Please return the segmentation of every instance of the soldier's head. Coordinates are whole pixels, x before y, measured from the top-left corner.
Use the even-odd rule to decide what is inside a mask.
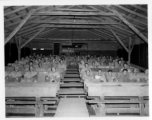
[[[98,71],[99,76],[101,73],[102,75],[102,70],[100,68]]]
[[[136,67],[134,70],[134,73],[138,73],[139,71]]]
[[[127,69],[123,69],[123,74],[126,75],[128,71]]]
[[[33,62],[31,60],[29,63],[29,66],[33,66]]]
[[[17,66],[15,66],[14,69],[14,71],[17,71],[15,72],[19,71],[19,67]]]
[[[85,67],[88,68],[88,63],[85,63]]]
[[[57,70],[53,67],[51,68],[52,72],[55,72]]]
[[[128,68],[128,67],[127,63],[124,63],[124,68]]]
[[[42,63],[40,61],[38,64],[38,67],[42,68]]]
[[[29,69],[29,71],[34,71],[34,67],[32,66],[30,66]]]
[[[16,60],[15,63],[18,63],[18,60]]]
[[[111,75],[112,74],[112,70],[108,70],[108,74]]]
[[[145,71],[146,76],[147,74],[147,77],[149,72],[147,68]]]

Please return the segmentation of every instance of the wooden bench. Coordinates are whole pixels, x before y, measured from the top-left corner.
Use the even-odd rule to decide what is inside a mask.
[[[93,107],[96,112],[97,115],[102,116],[103,116],[109,113],[116,113],[117,115],[122,114],[129,114],[136,113],[142,116],[148,116],[149,114],[149,97],[148,99],[149,93],[149,87],[148,83],[95,83],[85,82],[85,89],[87,92],[89,97],[93,97],[96,99],[88,100],[87,102],[94,104]]]
[[[56,101],[52,99],[52,101],[49,100],[52,98],[56,98],[56,96],[59,90],[60,86],[60,84],[56,83],[46,83],[40,82],[42,83],[6,83],[5,86],[6,105],[6,114],[13,113],[23,113],[21,114],[32,113],[36,115],[34,116],[43,116],[44,112],[44,105],[51,105],[56,103]],[[48,100],[44,100],[47,98],[48,96]],[[17,98],[19,99],[16,99]]]

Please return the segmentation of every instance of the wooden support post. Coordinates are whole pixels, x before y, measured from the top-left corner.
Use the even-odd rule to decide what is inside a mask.
[[[100,115],[98,116],[105,116],[106,114],[106,112],[105,103],[103,103],[99,105],[99,106]],[[100,101],[103,101],[104,100],[104,96],[100,96]]]
[[[35,116],[38,117],[43,117],[44,111],[43,107],[43,103],[41,102],[40,101],[40,97],[36,97],[36,101],[40,103],[36,104],[35,105],[35,114],[36,112]]]
[[[35,104],[35,116],[38,117],[39,117],[40,112],[39,111],[39,105],[37,104]],[[36,97],[36,101],[39,101],[41,99],[37,98]]]
[[[18,60],[20,60],[21,53],[20,44],[21,40],[21,36],[17,37],[14,37],[14,39],[15,39],[18,52]]]
[[[11,38],[15,35],[26,22],[35,11],[35,9],[34,9],[29,12],[29,13],[22,21],[13,31],[5,40],[5,44],[9,42]]]
[[[128,61],[130,64],[131,58],[131,37],[129,37],[129,40],[128,51],[129,49],[128,54]]]
[[[18,43],[19,41],[18,50],[18,60],[20,60],[21,56],[21,46],[20,48],[21,37],[19,37]]]
[[[110,10],[121,20],[133,31],[141,38],[147,43],[148,43],[148,39],[137,29],[130,23],[121,15],[116,11],[114,10]]]
[[[132,46],[130,50],[131,54],[133,49],[134,48],[135,42],[137,40],[132,40]]]
[[[144,104],[142,103],[139,104],[140,108],[140,116],[145,116],[144,111]],[[143,97],[139,97],[139,100],[143,101]]]
[[[116,38],[126,51],[129,52],[128,48],[125,46],[125,45],[116,34],[111,28],[110,30],[115,38]]]
[[[20,47],[22,48],[35,38],[38,34],[42,32],[46,27],[45,27],[43,28],[42,28],[35,34],[27,41]]]

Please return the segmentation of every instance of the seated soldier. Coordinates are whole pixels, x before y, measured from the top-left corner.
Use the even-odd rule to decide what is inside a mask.
[[[39,61],[38,66],[36,69],[36,72],[42,72],[46,70],[43,68],[42,67],[42,63],[40,62]]]
[[[22,74],[19,70],[18,68],[20,67],[16,66],[14,67],[14,71],[12,71],[8,76],[8,78],[9,76],[8,81],[13,81],[11,82],[15,81],[13,82],[19,82],[21,80]]]
[[[119,68],[119,65],[117,61],[115,61],[114,66],[115,68]]]
[[[93,61],[91,65],[88,66],[91,68],[96,68],[95,62]]]
[[[133,82],[139,82],[140,80],[138,72],[139,74],[139,70],[135,68],[133,73],[130,73],[130,80]]]
[[[10,72],[9,71],[5,71],[5,80],[8,81]]]
[[[89,70],[91,73],[91,70],[88,65],[88,63],[85,63],[85,67],[81,69],[80,73],[80,77],[82,77],[82,75],[86,72],[84,71]]]
[[[148,69],[146,69],[144,74],[142,75],[140,75],[140,82],[149,82],[148,79],[149,81],[148,74]]]
[[[124,62],[124,65],[120,70],[121,73],[124,69],[127,69],[128,72],[131,72],[131,70],[126,62],[125,64]]]
[[[109,66],[111,67],[109,68],[114,68],[114,62],[112,62],[114,61],[110,62]]]
[[[53,66],[51,69],[51,72],[48,73],[46,77],[46,82],[60,82],[60,73],[56,71],[56,70]]]
[[[108,82],[118,82],[118,80],[114,74],[113,74],[112,70],[108,70],[108,72],[106,74],[106,78]]]
[[[37,77],[38,74],[34,69],[31,65],[29,68],[29,71],[24,74],[24,79],[20,81],[23,82],[37,82],[37,79],[38,75]]]
[[[15,62],[11,64],[13,67],[19,66],[18,60],[15,61]]]
[[[130,75],[128,73],[127,69],[123,69],[123,73],[119,76],[118,81],[121,82],[130,82]]]
[[[93,75],[92,75],[90,70],[88,68],[84,73],[82,77],[82,80],[89,82],[90,82],[94,79]]]
[[[94,78],[93,82],[106,82],[106,80],[105,76],[102,72],[101,69],[99,69],[97,75],[95,75],[95,80]]]

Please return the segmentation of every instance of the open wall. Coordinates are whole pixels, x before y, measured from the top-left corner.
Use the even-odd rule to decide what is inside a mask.
[[[17,61],[18,57],[18,52],[17,47],[15,43],[10,43],[12,42],[8,43],[5,45],[5,66],[9,63],[11,63],[15,62],[16,59]],[[21,52],[21,57],[25,57],[30,55],[30,49],[27,47],[26,47],[22,49]]]

